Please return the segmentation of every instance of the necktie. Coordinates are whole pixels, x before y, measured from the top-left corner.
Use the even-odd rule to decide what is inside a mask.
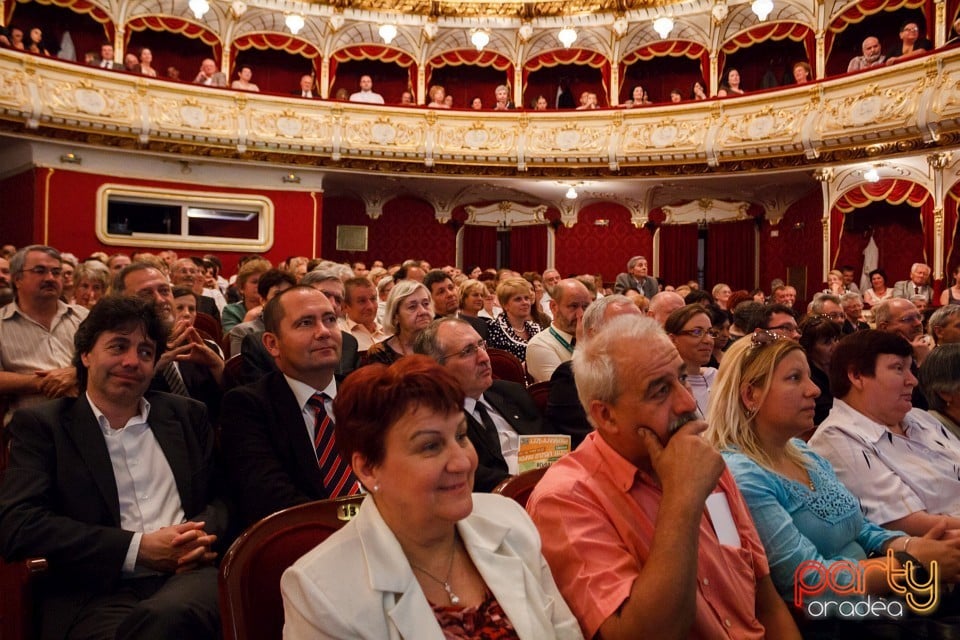
[[[495,425],[486,406],[479,400],[476,403],[476,412],[479,416],[484,428],[484,435],[490,447],[495,451],[500,451],[501,449],[498,433]]]
[[[324,401],[328,396],[323,393],[315,393],[307,403],[314,411],[315,418],[314,445],[324,487],[328,494],[329,498],[356,494],[359,490],[359,484],[350,467],[341,457],[335,445],[335,434],[334,423],[326,411]]]
[[[171,362],[166,365],[162,370],[162,375],[168,386],[169,392],[178,395],[189,398],[190,394],[175,363]]]
[[[107,68],[107,67],[109,63],[107,60],[103,60],[101,63],[101,68]]]
[[[920,290],[919,286],[915,286],[915,295],[920,295]]]

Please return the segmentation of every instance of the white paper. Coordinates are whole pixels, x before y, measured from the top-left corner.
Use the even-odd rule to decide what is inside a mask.
[[[741,541],[725,493],[717,492],[710,495],[706,501],[706,507],[719,540],[721,544],[737,548],[741,548]]]

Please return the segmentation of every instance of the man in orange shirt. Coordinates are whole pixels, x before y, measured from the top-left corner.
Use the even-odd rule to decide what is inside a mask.
[[[674,346],[653,319],[622,316],[605,325],[593,338],[575,350],[573,361],[578,394],[595,429],[575,451],[554,464],[535,488],[527,507],[542,536],[543,550],[558,586],[587,638],[659,638],[748,639],[800,637],[789,611],[773,586],[763,548],[742,497],[719,454],[699,436],[707,426],[696,419],[696,405],[685,382],[684,364]]]

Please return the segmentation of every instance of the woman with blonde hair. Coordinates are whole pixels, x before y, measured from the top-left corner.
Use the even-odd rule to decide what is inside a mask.
[[[478,317],[478,313],[484,309],[484,298],[487,293],[486,285],[474,279],[467,279],[460,284],[459,289],[459,308],[461,316]]]
[[[527,343],[535,335],[541,331],[541,326],[531,319],[531,310],[533,302],[533,288],[524,278],[512,277],[504,280],[496,287],[496,295],[503,311],[490,326],[489,345],[495,348],[511,352],[521,360],[525,360]]]
[[[829,293],[839,296],[846,292],[843,282],[843,275],[841,271],[835,269],[829,271],[827,277],[827,286],[823,291],[823,293]]]
[[[843,567],[860,566],[867,594],[885,594],[889,589],[886,578],[889,561],[898,570],[906,560],[927,567],[936,559],[943,579],[954,583],[960,575],[960,541],[940,541],[931,536],[917,538],[879,527],[864,518],[856,498],[839,482],[829,461],[812,451],[798,436],[813,427],[813,418],[819,390],[811,378],[805,353],[799,343],[770,332],[758,332],[735,342],[726,354],[714,384],[705,437],[720,450],[749,507],[764,546],[774,584],[783,597],[792,602],[797,579],[811,585],[822,577],[815,564],[832,573],[834,584],[845,588],[861,577]],[[885,554],[889,549],[895,553],[889,560]],[[868,559],[869,554],[881,554],[880,558]]]
[[[429,291],[422,283],[411,280],[400,280],[391,290],[387,300],[383,324],[384,333],[393,334],[385,340],[376,343],[368,349],[366,359],[367,363],[376,362],[390,365],[402,357],[413,353],[413,346],[417,337],[432,321],[434,317],[433,301]]]

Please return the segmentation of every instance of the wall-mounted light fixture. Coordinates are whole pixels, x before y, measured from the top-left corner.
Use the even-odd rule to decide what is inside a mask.
[[[384,24],[379,27],[378,33],[385,43],[389,45],[396,37],[398,33],[397,27],[392,24]]]
[[[670,17],[666,16],[662,16],[653,21],[653,29],[660,35],[661,39],[666,39],[673,29],[674,27],[674,20]]]
[[[68,153],[61,155],[60,158],[61,163],[72,164],[78,165],[82,164],[82,158],[74,152],[68,152]]]
[[[302,30],[305,25],[305,20],[303,16],[299,14],[287,14],[285,17],[285,23],[287,28],[293,35],[297,35]]]
[[[205,14],[209,11],[210,7],[208,0],[189,0],[188,6],[198,20],[202,19]]]
[[[564,48],[568,48],[576,41],[578,36],[576,30],[570,27],[563,27],[558,34],[559,41],[563,44]]]
[[[773,11],[774,5],[772,0],[754,0],[751,6],[753,12],[762,23],[770,14]]]
[[[294,173],[285,174],[282,178],[282,182],[286,184],[299,184],[301,181],[301,177]]]

